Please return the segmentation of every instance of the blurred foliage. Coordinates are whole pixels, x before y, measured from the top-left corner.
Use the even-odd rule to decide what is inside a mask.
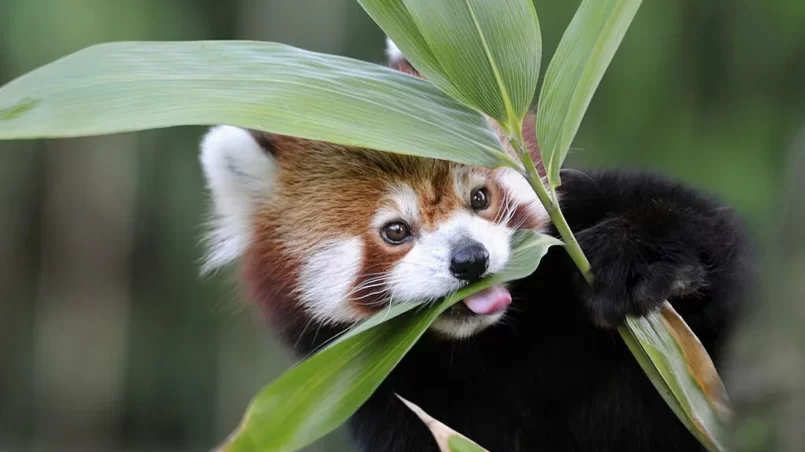
[[[205,202],[196,152],[202,128],[188,127],[93,138],[0,143],[0,450],[207,450],[232,431],[252,395],[292,362],[242,301],[233,271],[202,280],[198,275]],[[774,0],[763,2],[665,0],[644,3],[598,90],[568,159],[569,166],[588,167],[618,165],[662,171],[713,192],[738,207],[758,234],[770,233],[787,160],[784,152],[805,120],[805,90],[800,86],[805,63],[805,2]],[[284,42],[302,48],[383,62],[383,35],[354,0],[0,0],[0,83],[90,44],[118,40],[252,39]],[[548,61],[578,2],[535,0],[544,38],[543,62]],[[346,450],[345,435],[336,433],[309,450]]]
[[[734,431],[733,448],[736,452],[800,452],[805,444],[805,432],[802,427],[805,416],[805,309],[805,191],[805,127],[791,148],[786,175],[786,187],[779,203],[778,221],[765,239],[761,268],[764,275],[763,283],[752,292],[762,302],[754,304],[751,312],[742,323],[740,332],[731,345],[729,366],[723,373],[732,390],[731,394],[738,416],[732,427]]]

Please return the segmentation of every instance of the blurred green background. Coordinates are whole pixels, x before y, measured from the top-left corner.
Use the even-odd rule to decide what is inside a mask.
[[[293,362],[242,302],[234,270],[203,279],[198,276],[205,202],[196,151],[203,128],[187,127],[84,139],[0,142],[0,450],[16,451],[168,451],[210,450],[236,426],[251,396]],[[767,234],[774,218],[786,150],[805,120],[805,2],[788,0],[710,0],[661,0],[645,2],[595,97],[570,156],[569,165],[581,167],[619,165],[663,171],[715,193],[738,207],[759,235]],[[354,0],[0,0],[0,84],[64,55],[95,43],[122,40],[252,39],[282,42],[304,48],[383,63],[383,35]],[[548,61],[578,1],[536,0],[544,37],[544,62]],[[349,450],[341,431],[309,448],[315,451]]]

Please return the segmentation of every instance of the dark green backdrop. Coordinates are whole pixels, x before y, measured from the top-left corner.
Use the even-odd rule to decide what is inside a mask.
[[[232,271],[202,280],[198,276],[204,201],[195,148],[203,129],[190,127],[86,139],[0,143],[0,450],[144,450],[207,450],[234,428],[250,396],[289,365],[290,359],[239,303],[238,287]],[[805,2],[788,0],[661,0],[645,2],[599,89],[571,153],[570,166],[625,165],[667,172],[711,191],[735,204],[761,235],[773,217],[785,150],[805,120]],[[383,62],[383,35],[353,0],[0,0],[0,84],[85,45],[114,40],[253,39],[279,41],[309,49]],[[537,0],[547,61],[578,2],[564,0]],[[336,433],[310,450],[346,450],[342,436]]]

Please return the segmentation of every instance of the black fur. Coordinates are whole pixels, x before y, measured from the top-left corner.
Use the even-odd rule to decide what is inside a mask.
[[[590,288],[560,246],[551,249],[533,275],[510,286],[514,300],[508,319],[467,340],[445,340],[429,334],[422,338],[367,403],[355,415],[348,425],[361,451],[424,452],[437,450],[434,440],[421,421],[394,396],[396,392],[492,452],[527,451],[703,451],[657,393],[614,329],[629,314],[645,314],[668,298],[705,345],[718,364],[723,345],[749,276],[749,257],[744,228],[729,209],[702,194],[652,174],[609,171],[591,174],[565,169],[560,194],[563,211],[591,263],[596,279]],[[301,347],[308,350],[316,345],[310,341]]]

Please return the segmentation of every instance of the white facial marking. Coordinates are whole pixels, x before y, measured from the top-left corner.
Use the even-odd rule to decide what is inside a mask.
[[[400,219],[404,220],[410,224],[415,224],[419,218],[419,207],[417,194],[411,186],[407,184],[401,184],[390,189],[385,198],[391,206],[380,207],[373,217],[372,222],[372,227],[379,228],[391,221]]]
[[[401,51],[397,46],[391,39],[387,37],[386,40],[386,55],[390,61],[395,62],[403,58],[403,55]]]
[[[504,317],[505,312],[495,314],[486,316],[476,316],[459,319],[443,315],[439,317],[432,323],[431,328],[435,331],[445,336],[458,339],[467,338],[477,333],[483,329],[496,323]]]
[[[347,302],[350,291],[359,273],[362,261],[362,241],[358,236],[348,239],[334,240],[325,244],[315,252],[304,264],[300,273],[300,299],[305,305],[309,313],[316,319],[325,323],[333,321],[340,322],[353,322],[361,319],[358,313],[354,312]]]
[[[500,168],[495,173],[499,182],[507,191],[509,199],[515,204],[520,205],[525,205],[530,213],[536,218],[542,219],[545,224],[548,224],[549,217],[547,212],[537,197],[527,180],[520,174],[512,168]]]
[[[502,271],[510,257],[510,240],[513,230],[502,225],[493,223],[469,212],[457,210],[450,219],[441,224],[434,231],[422,231],[416,238],[412,248],[392,269],[390,279],[394,301],[435,300],[455,291],[464,286],[464,282],[454,277],[450,271],[450,262],[453,251],[462,241],[473,240],[483,245],[489,253],[488,275]]]
[[[208,249],[202,271],[206,273],[227,264],[241,256],[250,241],[250,232],[251,218],[257,205],[265,200],[272,190],[275,177],[276,166],[274,160],[254,139],[248,131],[234,126],[217,126],[210,129],[201,142],[200,160],[206,179],[206,184],[211,196],[213,217],[210,222],[211,231],[206,238]]]

